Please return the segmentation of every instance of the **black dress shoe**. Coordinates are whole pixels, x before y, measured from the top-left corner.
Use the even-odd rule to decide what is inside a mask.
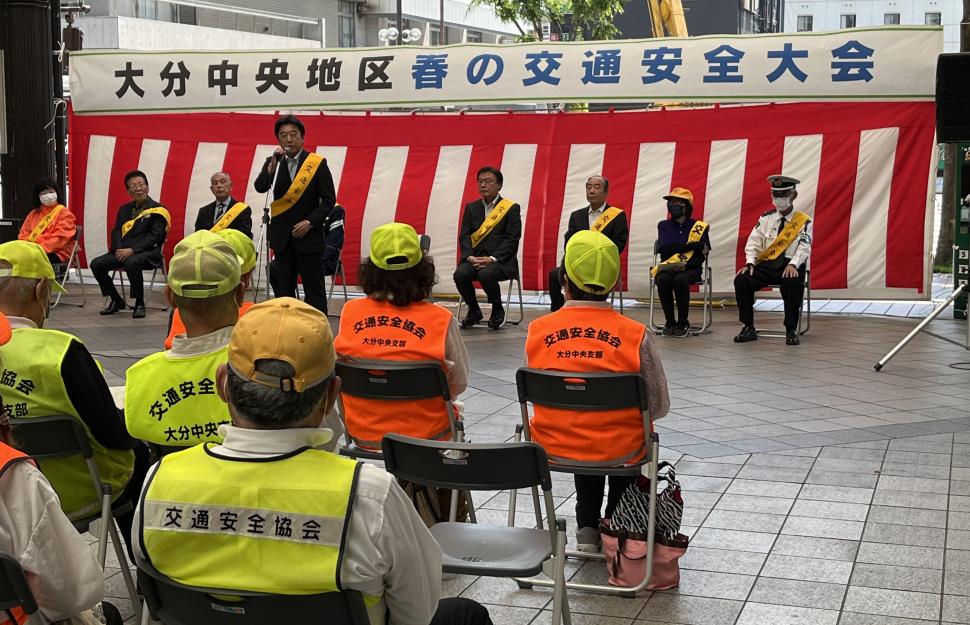
[[[144,305],[140,304],[136,304],[132,313],[132,317],[138,319],[146,317],[146,309]]]
[[[797,331],[788,330],[786,334],[786,345],[800,345],[800,339]]]
[[[483,315],[480,309],[477,309],[473,311],[469,311],[468,315],[462,320],[460,325],[462,329],[467,329],[473,327],[477,324],[482,321]]]
[[[676,322],[666,322],[661,333],[662,336],[673,336],[676,325]]]
[[[505,311],[501,305],[493,305],[489,320],[488,325],[491,330],[497,330],[501,328],[505,319]]]
[[[119,299],[111,299],[109,303],[100,311],[100,315],[110,315],[125,309],[126,305],[124,301]]]
[[[756,329],[752,326],[744,326],[740,332],[733,340],[737,343],[742,343],[747,342],[754,341],[758,338]]]
[[[686,322],[678,322],[675,327],[673,333],[674,337],[683,337],[687,336],[689,332],[690,326],[689,322],[685,321]]]

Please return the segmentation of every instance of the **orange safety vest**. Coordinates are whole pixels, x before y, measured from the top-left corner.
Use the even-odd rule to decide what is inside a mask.
[[[17,462],[25,461],[33,463],[33,460],[28,456],[4,443],[0,442],[0,476],[13,464]],[[13,617],[18,625],[21,625],[27,621],[28,617],[21,608],[16,607],[6,611],[0,612],[0,615],[6,616],[8,614]],[[0,623],[0,625],[10,625],[11,622],[9,618],[4,618]]]
[[[623,372],[640,373],[640,346],[644,338],[645,326],[612,310],[591,306],[567,306],[556,312],[540,317],[530,323],[526,343],[527,367],[540,369],[573,372]],[[636,408],[603,411],[581,412],[535,405],[530,427],[532,440],[542,445],[553,462],[594,466],[613,466],[631,463],[643,458],[645,451],[642,413]]]
[[[176,309],[173,315],[170,331],[164,342],[164,347],[167,351],[172,348],[174,337],[181,334],[185,334],[187,331],[181,319],[179,311]],[[254,304],[253,302],[244,302],[239,309],[239,315],[240,317],[246,313]]]
[[[335,340],[335,349],[339,356],[357,361],[378,360],[401,361],[439,361],[444,367],[446,338],[453,314],[442,307],[426,302],[416,302],[403,307],[365,297],[347,302],[342,309],[339,332]],[[349,434],[358,446],[379,450],[384,434],[393,432],[420,439],[447,439],[451,433],[447,410],[442,400],[436,398],[414,401],[390,401],[366,399],[340,393],[344,420]]]

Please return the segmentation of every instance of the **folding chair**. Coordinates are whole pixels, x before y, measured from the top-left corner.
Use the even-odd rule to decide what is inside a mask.
[[[4,615],[11,625],[17,622],[12,613],[15,608],[19,608],[28,617],[38,611],[38,606],[27,583],[24,572],[18,561],[8,554],[0,552],[0,614]]]
[[[615,299],[619,296],[619,310],[621,314],[624,314],[624,306],[623,295],[624,291],[622,270],[618,276],[617,283],[611,291],[610,298],[611,304],[615,304]]]
[[[370,625],[362,594],[355,591],[332,592],[308,595],[282,595],[233,590],[204,588],[188,586],[170,579],[146,562],[138,564],[138,580],[145,597],[145,609],[141,613],[141,625],[148,625],[150,616],[167,625],[263,625],[269,623],[326,623],[330,625]]]
[[[700,281],[695,283],[701,287],[703,294],[703,321],[701,326],[691,326],[687,332],[692,335],[697,335],[709,333],[713,322],[712,303],[712,272],[709,262],[709,251],[705,248],[701,277]],[[656,334],[661,334],[664,328],[655,322],[655,279],[650,277],[650,300],[648,328]],[[663,260],[660,256],[659,249],[659,239],[654,244],[654,262],[655,266]]]
[[[348,295],[346,279],[342,259],[342,249],[334,272],[334,273],[330,275],[331,280],[328,292],[327,301],[328,311],[331,307],[330,305],[335,285],[336,284],[338,274],[339,276],[343,292],[344,303],[348,302]],[[339,315],[329,314],[328,312],[328,316],[339,318]]]
[[[145,296],[146,308],[164,311],[168,311],[169,308],[167,303],[163,306],[153,306],[149,305],[150,297],[155,285],[158,272],[161,271],[163,285],[167,283],[167,271],[165,258],[163,256],[159,265],[153,265],[152,275]],[[113,270],[113,277],[120,277],[121,293],[123,299],[127,300],[125,289],[124,271],[120,267]]]
[[[805,292],[801,309],[799,310],[797,332],[799,336],[804,335],[810,329],[811,317],[811,297],[810,274],[810,268],[806,265],[804,287]],[[788,333],[775,330],[757,330],[758,337],[775,338],[786,338]],[[781,285],[767,285],[771,288],[779,288]]]
[[[519,269],[517,263],[515,274],[508,281],[508,288],[505,303],[506,316],[500,327],[503,327],[507,323],[517,326],[524,320],[524,309]],[[518,295],[518,300],[519,316],[517,320],[511,321],[508,313],[511,307],[511,301],[513,282],[516,286]],[[457,311],[457,317],[460,321],[463,304],[463,300],[459,296],[459,303]],[[484,319],[478,325],[486,325],[488,320]],[[473,284],[480,286],[478,282],[474,280]]]
[[[632,464],[612,467],[598,467],[580,464],[550,463],[550,471],[584,475],[615,475],[630,476],[645,475],[649,480],[651,492],[657,493],[657,465],[659,457],[659,437],[652,432],[645,381],[638,373],[620,373],[598,372],[587,373],[550,371],[523,367],[516,371],[516,380],[525,437],[530,440],[528,404],[584,412],[637,408],[641,411],[644,439],[646,448],[644,458]],[[566,582],[566,588],[630,597],[646,588],[652,574],[654,538],[656,526],[655,496],[650,499],[648,514],[648,539],[645,577],[637,586],[628,588],[607,585]],[[554,586],[554,581],[533,578],[516,580],[522,588]],[[586,560],[604,560],[604,555],[568,550],[565,556]],[[510,519],[514,518],[515,492],[510,496]],[[533,500],[537,504],[538,494],[533,488]]]
[[[69,258],[66,263],[56,263],[54,266],[56,276],[58,271],[62,272],[59,284],[63,289],[70,275],[70,270],[74,269],[77,277],[80,284],[82,299],[81,303],[65,302],[65,304],[82,307],[86,304],[86,293],[79,258],[80,248],[80,243],[83,231],[83,226],[76,226],[75,241]],[[62,293],[58,292],[56,297],[51,307],[54,308],[60,303]]]
[[[442,572],[449,573],[514,578],[539,574],[551,558],[554,593],[552,624],[571,623],[564,572],[566,535],[565,520],[556,518],[548,460],[541,446],[528,442],[489,444],[429,441],[389,433],[383,440],[385,467],[397,478],[442,488],[466,490],[515,490],[519,488],[542,488],[549,530],[447,522],[434,524],[430,530],[443,551]]]
[[[83,458],[91,477],[92,486],[97,497],[101,502],[101,512],[95,515],[71,521],[79,533],[87,532],[93,522],[98,521],[98,560],[103,570],[106,562],[107,538],[110,537],[136,616],[140,606],[124,549],[114,517],[131,511],[132,505],[127,503],[112,509],[112,487],[101,480],[86,431],[78,420],[69,416],[47,416],[32,418],[11,418],[19,449],[37,461],[43,469],[43,461],[78,456]]]

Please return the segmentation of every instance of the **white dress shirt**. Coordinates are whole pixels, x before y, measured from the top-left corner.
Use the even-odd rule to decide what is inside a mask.
[[[779,233],[779,226],[781,221],[790,222],[795,210],[784,216],[776,210],[761,217],[749,236],[745,248],[746,264],[756,264],[758,256],[771,245]],[[790,260],[789,264],[799,267],[810,259],[812,239],[811,232],[812,224],[810,220],[782,255]]]
[[[427,625],[436,611],[440,595],[442,554],[440,548],[418,515],[413,504],[397,484],[395,478],[378,466],[364,463],[359,474],[340,572],[342,587],[373,596],[381,596],[382,600],[368,610],[371,625]],[[328,428],[294,428],[278,430],[256,430],[224,425],[219,430],[225,441],[212,449],[221,455],[242,458],[264,458],[283,455],[304,447],[325,448],[332,442],[333,434]],[[135,536],[133,541],[136,560],[145,561],[139,538]],[[140,528],[141,512],[140,505],[135,514],[134,533]],[[157,464],[150,469],[146,484],[157,469]],[[387,611],[391,619],[384,619]]]

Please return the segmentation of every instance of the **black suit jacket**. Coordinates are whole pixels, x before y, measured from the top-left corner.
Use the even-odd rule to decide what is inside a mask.
[[[167,223],[161,215],[153,215],[136,221],[126,236],[122,237],[121,226],[132,218],[134,209],[134,202],[129,202],[120,207],[117,214],[115,225],[111,233],[111,241],[110,252],[114,252],[119,249],[131,248],[135,254],[160,249],[164,243],[167,235]],[[150,208],[157,207],[162,205],[149,197],[143,208]]]
[[[331,173],[324,159],[315,172],[301,197],[294,206],[287,211],[271,219],[269,231],[270,246],[278,253],[292,243],[297,253],[304,254],[323,251],[326,245],[323,226],[335,203],[335,191]],[[273,193],[274,201],[285,195],[292,182],[285,161],[279,163],[280,170]],[[271,159],[267,158],[261,171],[254,183],[257,192],[264,193],[268,191],[274,177],[267,171]],[[291,234],[292,228],[302,220],[308,220],[312,226],[309,232],[302,238],[293,238]],[[299,154],[298,167],[302,166],[308,155],[308,151],[304,150]]]
[[[612,220],[601,232],[616,244],[621,254],[624,250],[629,237],[629,228],[625,211],[623,211]],[[589,205],[587,207],[573,211],[570,216],[568,224],[567,231],[564,236],[564,246],[575,232],[590,229],[589,212]],[[608,202],[605,207],[611,207]]]
[[[214,201],[202,207],[199,210],[195,224],[195,231],[206,230],[211,229],[215,223],[214,216],[216,202]],[[253,238],[252,229],[252,209],[248,206],[231,222],[229,227],[243,233],[250,238]],[[230,197],[227,201],[227,210],[240,200]]]
[[[511,207],[503,218],[477,246],[472,247],[471,236],[485,221],[485,208],[482,200],[478,199],[466,205],[463,212],[459,241],[461,260],[465,261],[470,256],[492,256],[512,275],[517,275],[518,262],[517,257],[518,247],[521,234],[521,221],[520,206],[516,203]]]

